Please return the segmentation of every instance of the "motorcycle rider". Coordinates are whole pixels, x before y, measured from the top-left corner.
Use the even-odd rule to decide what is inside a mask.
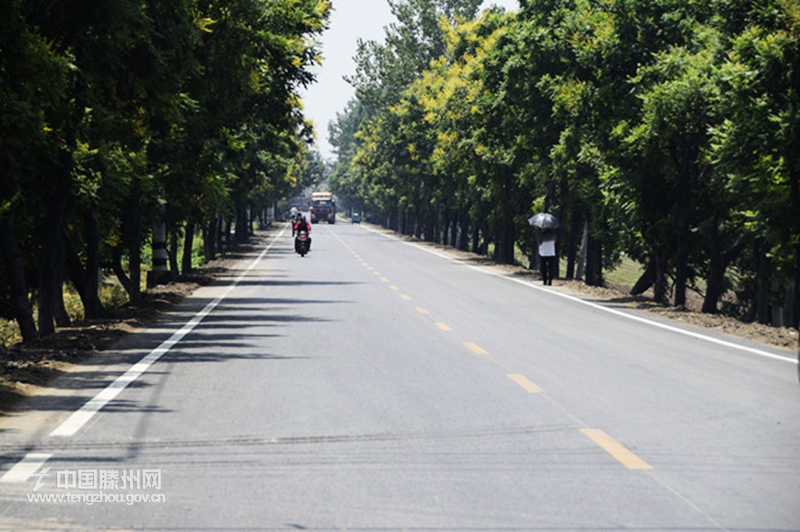
[[[307,250],[310,251],[311,244],[312,240],[310,236],[311,230],[311,225],[306,220],[304,215],[299,214],[296,220],[293,225],[292,236],[297,236],[301,231],[305,231],[308,235],[307,246]]]

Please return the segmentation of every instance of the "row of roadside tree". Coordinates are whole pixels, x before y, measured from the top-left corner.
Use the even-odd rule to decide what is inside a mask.
[[[386,28],[385,42],[360,42],[357,71],[350,80],[357,95],[329,128],[340,161],[331,182],[336,193],[396,231],[494,256],[498,262],[513,263],[516,252],[533,255],[534,237],[525,220],[537,211],[551,211],[561,219],[559,250],[569,279],[580,274],[591,285],[604,284],[604,272],[618,263],[623,254],[642,264],[644,273],[633,291],[640,294],[652,286],[656,300],[684,306],[688,289],[702,292],[704,313],[722,310],[746,319],[795,325],[800,313],[800,229],[800,3],[793,0],[522,0],[516,14],[495,8],[478,14],[479,0],[389,0],[398,22]],[[586,255],[585,269],[579,271],[581,251]]]
[[[319,166],[319,158],[311,152],[312,126],[303,116],[298,91],[313,81],[312,68],[321,61],[315,37],[326,28],[331,6],[326,0],[113,0],[3,0],[0,4],[0,270],[0,315],[16,319],[25,341],[54,332],[56,326],[69,324],[63,301],[63,283],[69,279],[79,292],[87,319],[104,314],[98,294],[100,268],[114,270],[133,301],[140,297],[142,257],[154,223],[168,226],[174,260],[179,244],[184,247],[182,271],[190,269],[194,234],[202,231],[207,257],[214,257],[221,233],[235,226],[234,242],[246,239],[257,213],[302,184],[310,166]],[[31,300],[37,304],[36,321]]]

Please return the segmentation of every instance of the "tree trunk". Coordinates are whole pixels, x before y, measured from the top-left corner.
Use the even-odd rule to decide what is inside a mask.
[[[441,214],[441,226],[440,243],[446,246],[451,245],[452,232],[451,231],[451,219],[450,210],[446,207]]]
[[[207,263],[214,259],[215,249],[216,235],[215,237],[216,220],[212,220],[207,223],[205,227],[203,227],[203,241],[204,257],[205,263]]]
[[[100,240],[99,207],[95,201],[83,214],[86,243],[86,265],[82,264],[77,254],[73,250],[68,260],[70,276],[82,300],[86,319],[97,319],[103,316],[105,310],[99,297],[100,281],[99,275],[100,265]]]
[[[480,237],[479,254],[483,256],[489,256],[489,246],[493,243],[490,228],[487,220],[484,220],[482,226],[480,233]]]
[[[64,226],[70,197],[71,175],[73,164],[71,152],[63,150],[59,158],[59,164],[55,171],[56,182],[50,202],[48,212],[42,229],[38,319],[40,335],[46,336],[55,333],[55,322],[57,318],[60,325],[67,326],[69,319],[63,309],[64,243]]]
[[[10,279],[13,315],[17,322],[24,341],[31,341],[39,338],[29,299],[25,275],[23,257],[16,240],[14,233],[14,214],[12,210],[0,216],[0,250],[3,258],[2,262],[6,267]]]
[[[460,221],[460,230],[458,244],[458,249],[462,251],[467,251],[469,247],[469,215],[462,213]]]
[[[769,311],[771,280],[771,260],[767,255],[766,244],[763,238],[758,238],[756,244],[756,261],[757,267],[756,271],[757,275],[757,294],[754,304],[755,318],[759,323],[766,324],[770,323]]]
[[[209,254],[210,242],[209,226],[208,224],[201,227],[201,235],[203,243],[203,251],[204,263],[208,263],[210,252]]]
[[[433,216],[433,241],[440,243],[442,240],[442,225],[441,210],[439,205],[437,204],[432,214]]]
[[[472,241],[471,252],[479,255],[480,249],[480,231],[478,222],[473,222],[472,229]]]
[[[503,219],[497,231],[495,253],[495,260],[502,264],[513,264],[515,259],[514,255],[515,247],[515,230],[513,220]]]
[[[789,212],[792,213],[790,237],[794,240],[794,289],[793,296],[790,307],[789,318],[791,321],[791,325],[800,329],[800,170],[796,165],[789,171],[790,185],[790,199]]]
[[[424,217],[424,237],[426,242],[437,242],[436,234],[436,230],[435,211],[431,209],[427,209],[427,211]]]
[[[152,222],[151,239],[151,269],[147,275],[147,284],[148,288],[169,282],[169,260],[167,230],[167,224],[165,218],[163,206],[159,206]]]
[[[573,214],[570,220],[568,237],[566,240],[566,252],[567,260],[566,279],[573,280],[575,276],[577,260],[577,256],[579,248],[578,243],[578,235],[581,234],[580,227],[580,220]]]
[[[513,185],[514,180],[511,169],[505,165],[502,169],[501,181],[502,185],[500,192],[499,201],[500,212],[496,236],[495,260],[504,264],[513,264],[515,259],[514,255],[515,249],[515,235]]]
[[[258,212],[255,206],[248,206],[247,211],[248,222],[247,226],[247,230],[248,238],[255,235],[255,231],[254,226],[256,221],[258,221]]]
[[[246,243],[249,236],[248,226],[247,203],[241,200],[236,202],[236,213],[235,226],[234,241],[236,245]]]
[[[586,278],[585,283],[590,286],[602,286],[604,282],[602,268],[602,242],[597,238],[589,234],[587,245],[587,255]]]
[[[224,254],[231,249],[231,220],[229,216],[224,217],[226,218],[220,218],[219,223],[218,234],[220,239],[217,246],[220,253]]]
[[[214,219],[215,226],[212,232],[214,236],[215,240],[212,247],[214,253],[209,260],[213,260],[216,256],[224,253],[223,240],[224,242],[224,223],[222,218],[218,217]]]
[[[678,190],[678,210],[679,214],[675,261],[676,276],[675,281],[675,293],[674,306],[679,307],[685,307],[689,272],[689,261],[691,253],[691,229],[693,209],[692,199],[699,171],[697,165],[699,150],[698,144],[689,136],[684,136],[674,142],[671,149],[673,160],[678,170],[677,182]]]
[[[141,207],[139,203],[138,197],[134,196],[131,206],[130,214],[131,218],[131,231],[128,249],[130,280],[129,289],[129,297],[131,301],[137,301],[141,300],[141,253],[142,241],[141,218]]]
[[[710,234],[711,239],[709,268],[706,280],[706,292],[701,310],[703,313],[716,314],[718,311],[718,303],[722,295],[725,271],[725,266],[722,245],[722,238],[716,223],[713,223]]]
[[[676,261],[675,296],[674,305],[677,307],[685,307],[686,303],[686,294],[688,279],[688,265],[691,247],[690,241],[691,237],[690,223],[691,215],[691,206],[689,197],[691,193],[689,185],[685,183],[686,179],[681,179],[680,204],[680,225],[678,233],[676,252]]]
[[[584,221],[581,241],[580,250],[578,256],[576,271],[576,276],[575,278],[579,280],[584,279],[587,255],[588,251],[588,231],[589,227],[588,220]]]
[[[219,239],[217,235],[218,219],[214,218],[208,222],[204,237],[205,262],[207,263],[213,260],[217,253],[217,243]]]
[[[185,229],[183,253],[181,268],[181,273],[185,275],[191,272],[192,268],[193,249],[193,245],[195,229],[195,222],[187,222]]]
[[[654,300],[659,303],[667,303],[668,299],[667,294],[666,273],[667,265],[667,255],[656,250],[653,255],[654,271],[654,276],[653,280],[654,284]]]
[[[64,286],[66,275],[66,236],[62,234],[59,246],[59,260],[60,266],[58,276],[60,288],[54,292],[55,302],[55,322],[58,327],[69,327],[72,323],[71,319],[66,309],[64,298]]]
[[[130,284],[130,279],[122,265],[122,247],[120,246],[112,248],[112,260],[111,265],[112,269],[120,283],[129,295],[131,291]]]
[[[100,299],[100,241],[101,237],[100,232],[100,206],[94,201],[88,211],[84,214],[84,218],[86,226],[86,285],[88,289],[87,297],[83,304],[87,318],[95,319],[100,317],[106,312]]]
[[[174,276],[179,275],[178,255],[179,245],[179,238],[178,231],[174,224],[170,224],[169,237],[170,241],[169,246],[169,268],[172,273],[170,274]]]
[[[790,320],[790,324],[800,330],[800,243],[794,245],[795,258],[794,285],[793,297],[791,303],[790,312],[788,318]]]
[[[655,281],[655,270],[656,268],[655,259],[651,258],[643,272],[632,288],[629,293],[634,296],[640,295],[647,291],[651,287],[652,287]]]

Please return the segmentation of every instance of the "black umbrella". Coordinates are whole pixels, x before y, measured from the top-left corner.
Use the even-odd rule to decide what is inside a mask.
[[[558,220],[553,214],[547,213],[541,212],[528,219],[529,224],[535,227],[542,229],[557,229],[560,224]]]

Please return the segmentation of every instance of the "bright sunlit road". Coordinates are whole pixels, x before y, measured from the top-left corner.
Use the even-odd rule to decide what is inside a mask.
[[[263,252],[243,259],[239,270],[217,284],[202,288],[155,327],[126,338],[115,351],[79,367],[57,382],[52,393],[22,403],[19,414],[1,422],[0,525],[8,529],[165,529],[188,530],[275,529],[330,530],[384,529],[517,530],[800,530],[800,397],[794,353],[665,322],[652,323],[646,315],[625,308],[582,301],[520,279],[508,278],[363,227],[341,223],[314,226],[312,252],[304,258],[293,253],[288,232],[273,231]]]

